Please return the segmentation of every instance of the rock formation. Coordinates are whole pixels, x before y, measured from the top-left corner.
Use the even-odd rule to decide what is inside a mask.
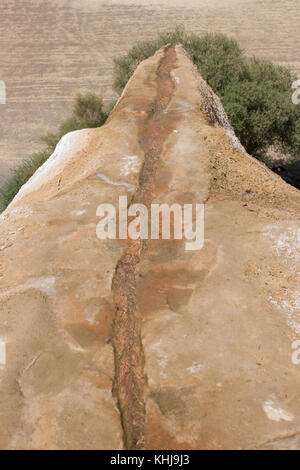
[[[202,79],[181,46],[167,46],[139,65],[106,124],[102,128],[84,130],[65,135],[50,158],[23,187],[0,219],[1,244],[0,339],[6,348],[6,363],[0,366],[0,449],[193,449],[300,448],[300,375],[295,340],[300,339],[299,277],[300,239],[299,225],[300,193],[245,152],[235,136],[219,100]],[[96,235],[97,207],[104,202],[118,206],[119,196],[127,196],[130,203],[205,204],[205,243],[200,251],[185,251],[184,240],[99,240]]]
[[[40,137],[50,132],[56,132],[59,124],[71,115],[73,103],[77,94],[89,91],[103,97],[106,107],[116,97],[112,90],[114,58],[127,53],[132,46],[141,40],[156,40],[158,31],[170,31],[177,24],[184,24],[188,32],[203,35],[208,31],[221,33],[235,38],[248,56],[254,55],[289,67],[300,79],[300,60],[295,45],[300,43],[300,9],[297,1],[285,0],[275,1],[230,0],[150,0],[48,0],[3,0],[0,18],[0,79],[6,83],[7,93],[6,106],[0,106],[0,186],[9,178],[11,170],[19,166],[24,158],[41,151]]]

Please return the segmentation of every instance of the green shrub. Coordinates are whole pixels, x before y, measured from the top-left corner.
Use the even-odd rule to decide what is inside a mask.
[[[18,192],[22,185],[26,183],[28,180],[35,172],[49,157],[50,153],[46,151],[39,153],[35,154],[29,159],[21,163],[12,173],[8,180],[4,183],[0,189],[0,211],[3,211],[12,200]]]
[[[104,113],[102,99],[93,94],[88,94],[84,95],[78,95],[74,104],[72,116],[61,124],[57,133],[53,134],[50,133],[40,139],[48,146],[45,151],[35,154],[27,160],[23,162],[15,169],[7,180],[0,189],[0,211],[2,212],[12,200],[19,190],[42,164],[46,161],[54,150],[60,139],[68,132],[85,128],[93,128],[102,126],[105,122],[108,116],[105,111]]]
[[[86,128],[94,128],[102,126],[105,122],[108,116],[106,112],[104,112],[102,99],[94,94],[89,93],[85,95],[78,95],[74,104],[72,116],[66,120],[61,124],[57,133],[49,133],[41,138],[42,142],[46,143],[49,150],[53,151],[57,144],[63,136],[69,132]]]
[[[300,106],[295,106],[291,100],[292,91],[291,86],[295,78],[288,69],[256,58],[249,59],[243,53],[236,41],[220,34],[206,34],[200,37],[194,34],[188,34],[180,27],[173,32],[161,34],[155,41],[140,42],[125,55],[115,60],[115,72],[114,87],[116,91],[120,93],[139,63],[151,55],[159,48],[168,43],[181,43],[188,52],[202,76],[219,96],[231,123],[238,137],[248,152],[262,160],[268,148],[273,145],[295,158],[299,158],[300,150]]]

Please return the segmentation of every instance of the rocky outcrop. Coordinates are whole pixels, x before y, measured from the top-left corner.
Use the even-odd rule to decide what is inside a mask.
[[[78,131],[63,138],[50,158],[22,189],[0,219],[1,241],[1,320],[0,339],[6,346],[6,364],[0,365],[1,401],[0,448],[15,449],[193,449],[300,448],[300,367],[295,360],[295,340],[300,339],[299,272],[300,246],[299,219],[300,193],[246,153],[237,140],[218,99],[199,75],[181,46],[167,46],[139,65],[106,124],[102,128]],[[104,202],[118,206],[119,196],[127,196],[129,203],[205,204],[205,241],[202,250],[186,252],[184,240],[99,240],[96,235],[97,207]]]

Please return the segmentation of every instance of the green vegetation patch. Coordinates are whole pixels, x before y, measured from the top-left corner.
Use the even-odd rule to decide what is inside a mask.
[[[163,45],[181,43],[190,55],[202,76],[220,98],[231,123],[235,130],[236,134],[247,151],[254,156],[263,160],[267,150],[270,146],[274,146],[282,152],[288,154],[295,159],[299,158],[300,150],[300,106],[295,106],[292,102],[292,84],[296,78],[287,68],[256,58],[247,58],[235,40],[221,34],[207,34],[200,36],[193,34],[187,34],[181,27],[172,32],[161,34],[156,40],[137,43],[126,55],[120,57],[115,60],[115,74],[114,87],[116,91],[120,93],[140,62],[152,55]]]

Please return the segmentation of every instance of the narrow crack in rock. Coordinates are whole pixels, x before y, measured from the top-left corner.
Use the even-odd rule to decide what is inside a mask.
[[[129,450],[146,448],[145,435],[145,421],[146,415],[144,393],[146,378],[144,372],[144,355],[141,337],[141,318],[136,309],[136,268],[140,261],[142,253],[146,246],[146,240],[129,240],[122,257],[118,262],[112,284],[115,307],[115,314],[112,337],[115,361],[115,375],[113,387],[113,394],[117,398],[123,430],[124,447]],[[160,62],[157,72],[157,94],[140,129],[139,137],[141,146],[144,152],[144,163],[140,174],[139,185],[131,202],[143,204],[149,207],[153,197],[153,190],[155,174],[158,168],[161,154],[165,140],[174,128],[175,118],[163,112],[166,108],[172,97],[174,86],[170,73],[176,60],[176,54],[173,46],[166,46],[163,57]]]

